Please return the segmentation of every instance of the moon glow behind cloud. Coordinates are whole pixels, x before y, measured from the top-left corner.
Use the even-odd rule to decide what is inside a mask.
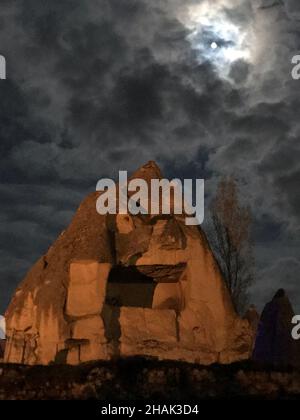
[[[220,75],[225,77],[228,75],[232,63],[238,60],[243,60],[249,62],[253,61],[252,50],[254,46],[254,37],[250,24],[245,23],[244,25],[238,24],[230,19],[229,8],[233,2],[224,2],[224,0],[219,0],[212,8],[209,1],[205,0],[199,4],[187,7],[187,12],[182,15],[181,19],[190,32],[188,39],[191,44],[193,49],[197,51],[199,63],[209,61],[213,64]]]

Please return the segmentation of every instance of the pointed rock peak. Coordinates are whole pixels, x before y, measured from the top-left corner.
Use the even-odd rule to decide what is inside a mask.
[[[285,367],[290,366],[299,366],[299,349],[292,337],[291,332],[292,325],[291,320],[293,319],[294,313],[292,306],[284,289],[279,289],[275,294],[272,300],[265,305],[258,328],[254,350],[253,357],[255,361],[269,365],[273,365]]]
[[[152,179],[161,179],[162,177],[162,173],[158,165],[154,161],[150,161],[144,165],[134,172],[130,179],[139,178],[143,179],[148,182]]]
[[[278,290],[275,294],[273,298],[273,300],[275,300],[286,297],[287,299],[287,296],[285,290],[281,288],[281,289]]]
[[[285,290],[281,288],[275,294],[272,300],[271,299],[270,305],[277,306],[282,311],[289,314],[289,315],[292,319],[294,312],[292,304]]]

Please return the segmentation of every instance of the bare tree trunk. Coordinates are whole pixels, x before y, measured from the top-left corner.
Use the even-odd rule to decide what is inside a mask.
[[[209,229],[208,236],[222,272],[227,286],[232,298],[235,309],[239,312],[243,311],[247,301],[249,287],[253,281],[253,259],[252,248],[250,238],[251,216],[249,209],[241,205],[239,201],[236,182],[233,178],[229,178],[221,180],[211,207],[211,228]]]

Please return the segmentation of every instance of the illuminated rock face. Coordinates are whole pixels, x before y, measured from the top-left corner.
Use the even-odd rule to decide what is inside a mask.
[[[68,316],[78,318],[86,316],[90,316],[101,313],[105,301],[107,281],[111,267],[111,264],[103,263],[99,263],[96,261],[73,261],[70,265],[69,281],[67,299],[66,313]]]
[[[96,211],[96,203],[99,193],[93,193],[84,200],[67,230],[63,232],[45,256],[36,263],[17,290],[6,313],[8,339],[5,352],[5,361],[13,363],[37,364],[62,363],[77,364],[91,360],[108,360],[112,358],[138,355],[208,364],[216,362],[227,363],[248,358],[252,347],[253,333],[247,320],[240,320],[233,309],[231,300],[204,234],[199,227],[185,225],[184,218],[172,215],[142,216],[119,215],[101,216]],[[133,175],[137,178],[143,178],[149,183],[151,179],[162,177],[158,168],[154,163],[150,162]]]

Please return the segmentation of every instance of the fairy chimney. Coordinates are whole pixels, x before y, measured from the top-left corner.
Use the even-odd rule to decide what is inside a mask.
[[[95,209],[99,192],[89,195],[81,204],[70,225],[32,268],[18,288],[6,312],[7,338],[5,361],[10,363],[37,364],[48,364],[52,362],[74,364],[94,360],[107,360],[118,357],[145,356],[207,364],[216,362],[227,363],[248,358],[252,349],[253,332],[247,321],[239,318],[235,312],[228,292],[204,233],[199,226],[186,226],[183,218],[174,214],[166,215],[158,214],[154,216],[122,214],[112,215],[99,215]],[[160,170],[154,162],[149,162],[132,176],[143,179],[149,184],[153,178],[161,178]]]

